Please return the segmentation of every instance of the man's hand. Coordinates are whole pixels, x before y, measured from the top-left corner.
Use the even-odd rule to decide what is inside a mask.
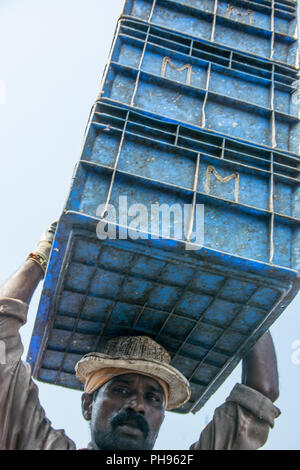
[[[276,401],[279,395],[279,380],[278,376],[276,355],[271,335],[268,331],[261,337],[248,354],[243,361],[242,383],[258,391],[267,397],[273,402]]]
[[[43,270],[39,264],[31,259],[27,259],[21,268],[12,276],[8,280],[0,289],[0,298],[8,298],[17,299],[27,303],[29,303],[34,292],[37,286],[43,277]],[[49,257],[56,229],[57,222],[53,222],[43,234],[36,248],[33,252],[35,254],[40,255],[48,262]]]
[[[34,253],[42,255],[47,261],[48,262],[49,257],[53,241],[55,236],[57,225],[57,221],[53,223],[48,227],[48,228],[42,235],[38,244],[35,250],[34,249]]]

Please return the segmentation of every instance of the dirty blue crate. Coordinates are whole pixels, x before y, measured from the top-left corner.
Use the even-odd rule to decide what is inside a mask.
[[[218,43],[245,52],[293,66],[298,67],[297,44],[297,2],[283,0],[279,2],[266,0],[262,2],[258,0],[253,1],[241,0],[183,0],[179,1],[169,0],[126,0],[123,15],[144,20],[149,23],[182,33],[189,34],[195,38]]]
[[[33,368],[34,377],[42,381],[75,389],[83,389],[74,374],[74,366],[83,354],[94,350],[101,351],[105,340],[118,335],[145,334],[157,340],[170,352],[173,364],[191,381],[192,399],[178,412],[198,411],[228,376],[243,356],[284,310],[299,290],[300,251],[299,156],[252,145],[191,126],[185,126],[124,107],[117,107],[98,101],[92,112],[81,159],[75,173],[69,197],[58,227],[27,359]],[[150,209],[150,204],[189,204],[195,210],[195,203],[204,204],[204,243],[195,250],[186,250],[192,244],[185,237],[162,236],[141,232],[141,226],[135,231],[141,238],[126,237],[127,228],[134,216],[125,225],[113,220],[108,204],[117,207],[119,195],[128,195],[128,203],[142,203]],[[116,239],[98,240],[99,228],[116,229]],[[194,213],[190,211],[188,226],[195,227]]]
[[[168,117],[184,123],[189,123],[230,136],[299,154],[300,135],[299,130],[299,86],[297,70],[269,60],[238,52],[223,46],[193,39],[189,36],[168,31],[142,22],[127,20],[120,20],[109,63],[104,78],[101,99],[111,100],[118,104],[126,104],[138,110],[141,109],[160,116]]]

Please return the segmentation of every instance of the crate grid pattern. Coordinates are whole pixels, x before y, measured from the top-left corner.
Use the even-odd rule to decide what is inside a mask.
[[[129,21],[121,21],[118,29],[111,59],[103,84],[102,99],[108,98],[125,103],[133,107],[149,110],[158,114],[167,115],[171,111],[161,105],[158,99],[152,98],[152,91],[145,98],[144,94],[148,92],[147,83],[151,83],[158,89],[154,92],[158,96],[159,90],[170,89],[186,95],[193,93],[193,101],[191,105],[181,105],[182,109],[174,108],[182,121],[191,121],[200,127],[218,130],[218,125],[213,118],[215,106],[219,106],[219,112],[223,113],[222,106],[237,109],[237,113],[241,113],[242,119],[250,120],[249,116],[254,115],[258,121],[252,127],[246,140],[262,140],[267,146],[299,152],[299,109],[297,104],[297,71],[292,68],[219,47],[200,43],[189,37],[176,36],[172,33],[174,41],[166,39],[167,33],[160,29],[147,25]],[[242,138],[243,133],[247,136],[244,127],[241,132],[238,125],[227,116],[223,125],[227,129],[223,132]],[[152,58],[154,53],[161,56],[162,60],[160,68],[145,59],[146,51]],[[222,80],[230,76],[237,86],[223,84],[229,90],[220,89],[218,77]],[[200,83],[191,83],[191,77],[201,74],[205,75]],[[122,43],[131,47],[123,58],[120,49]],[[166,71],[171,67],[177,71],[177,75],[167,78]],[[197,101],[202,112],[196,110]],[[189,106],[193,106],[193,112],[187,110]],[[254,128],[260,123],[259,132]],[[243,92],[245,84],[250,88]],[[173,64],[180,61],[181,67]],[[131,59],[129,54],[137,56]],[[170,91],[170,101],[172,101],[172,96]],[[259,92],[255,93],[255,86]],[[267,99],[266,90],[269,90]]]
[[[125,249],[121,249],[127,256],[128,265],[125,271],[117,266],[108,268],[105,261],[107,256],[112,256],[113,247],[95,245],[93,241],[90,242],[95,254],[98,250],[97,260],[85,259],[79,244],[88,244],[86,238],[75,237],[70,257],[72,261],[69,271],[74,263],[89,268],[85,283],[76,290],[67,287],[67,280],[63,289],[64,295],[79,296],[76,307],[76,313],[64,311],[62,299],[58,298],[58,311],[48,346],[48,353],[60,354],[61,358],[59,368],[54,368],[55,384],[63,386],[67,375],[71,374],[77,361],[85,352],[101,350],[101,339],[113,336],[116,327],[123,335],[145,333],[145,321],[140,328],[139,323],[146,311],[150,311],[154,318],[158,315],[166,319],[159,324],[149,326],[151,336],[163,345],[167,346],[171,354],[172,364],[176,367],[177,361],[192,360],[195,356],[188,354],[189,346],[202,351],[202,358],[199,363],[187,364],[189,372],[185,374],[191,382],[194,393],[192,398],[185,408],[191,411],[197,408],[202,397],[196,399],[200,390],[206,396],[209,382],[196,377],[201,369],[201,378],[206,369],[211,383],[230,365],[230,354],[223,341],[226,336],[234,336],[239,348],[249,339],[243,324],[245,320],[245,310],[253,308],[257,316],[252,326],[253,332],[264,322],[270,305],[258,305],[266,289],[263,281],[253,277],[251,287],[244,291],[245,301],[239,302],[233,297],[229,300],[230,283],[235,282],[245,285],[249,283],[249,277],[229,274],[213,269],[207,271],[207,275],[219,277],[218,286],[214,288],[196,288],[195,283],[198,273],[196,267],[190,267],[190,271],[181,285],[176,285],[178,296],[168,310],[156,309],[151,302],[155,296],[155,289],[163,287],[175,288],[173,284],[162,277],[165,270],[172,270],[168,261],[158,260],[155,276],[149,274],[143,277],[149,284],[141,300],[137,302],[123,298],[127,295],[123,290],[125,283],[129,279],[139,278],[139,274],[134,273],[134,269],[141,260],[141,255]],[[105,294],[97,295],[90,292],[98,269],[105,272],[120,275],[121,279],[118,290],[111,296]],[[197,319],[180,313],[180,307],[186,294],[193,292],[210,299]],[[86,318],[83,312],[88,300],[95,297],[109,301],[110,305],[101,323]],[[219,322],[206,317],[208,310],[218,310],[217,301],[222,301],[231,305],[234,312],[230,317],[226,326],[221,326]],[[136,311],[126,326],[112,322],[111,317],[118,302],[125,304]],[[181,339],[179,334],[170,351],[170,323],[175,320],[185,325],[185,331]],[[206,343],[197,340],[197,330],[200,326],[213,331],[216,335],[215,339]],[[273,296],[273,304],[279,302],[284,295],[284,290],[277,282],[272,286]],[[55,339],[61,330],[69,333],[68,340],[59,346]],[[46,358],[42,370],[42,374],[52,372]],[[65,363],[70,354],[73,358],[72,366]],[[79,344],[85,344],[84,348],[78,350],[78,336],[82,337]],[[80,384],[74,380],[74,388],[80,388]],[[102,261],[103,251],[108,249],[106,256]],[[115,257],[118,258],[118,250],[115,250]],[[86,336],[88,330],[94,333]],[[148,258],[151,264],[154,258]],[[79,323],[83,320],[83,327]],[[142,255],[143,261],[146,255]]]
[[[164,0],[127,0],[122,15],[141,19],[151,24],[162,26],[183,33],[187,28],[192,35],[217,43],[228,40],[224,34],[224,29],[228,28],[233,33],[235,32],[260,38],[265,42],[264,46],[261,51],[256,52],[257,55],[271,59],[280,60],[280,50],[285,46],[296,45],[297,40],[296,33],[296,21],[297,15],[296,2],[277,2],[273,0],[267,3],[239,0],[230,0],[230,2],[218,0],[208,0],[198,1],[188,0],[184,1]],[[255,18],[255,11],[263,13]],[[226,12],[221,6],[227,5]],[[241,44],[237,44],[237,49],[241,48]],[[294,58],[292,65],[297,65]],[[235,20],[231,17],[235,12]],[[290,25],[292,21],[292,31]]]
[[[197,40],[186,34],[177,35],[172,31],[167,32],[163,29],[143,22],[125,19],[121,19],[118,26],[116,40],[119,36],[125,39],[131,39],[137,43],[144,44],[144,50],[138,66],[140,70],[147,45],[166,47],[170,51],[176,51],[187,57],[202,59],[208,63],[224,66],[224,68],[231,69],[238,71],[242,68],[246,74],[262,77],[271,82],[274,72],[275,84],[279,84],[288,90],[293,91],[292,83],[297,79],[297,70],[293,67],[277,62],[273,62],[251,54],[246,54],[225,46],[214,43],[212,44],[205,41]]]
[[[202,158],[207,157],[216,162],[226,162],[230,164],[234,175],[238,175],[242,168],[254,172],[267,178],[268,192],[266,207],[251,205],[251,201],[247,203],[239,201],[236,191],[229,195],[227,201],[230,205],[250,213],[254,211],[269,220],[269,257],[263,261],[272,263],[274,259],[274,224],[293,223],[299,227],[300,214],[298,212],[290,214],[284,213],[281,206],[277,207],[277,201],[274,201],[274,186],[283,182],[299,187],[299,157],[270,150],[261,149],[262,156],[258,157],[259,150],[254,147],[244,145],[244,154],[241,150],[241,145],[237,144],[239,151],[237,160],[233,159],[233,155],[236,155],[233,143],[225,138],[205,135],[196,131],[191,134],[192,139],[184,126],[168,123],[164,129],[161,122],[145,118],[140,119],[140,115],[136,112],[124,110],[120,113],[119,109],[113,106],[98,104],[92,117],[91,124],[95,133],[92,138],[92,146],[88,140],[82,156],[82,164],[89,171],[93,171],[95,167],[109,171],[109,188],[105,197],[105,207],[101,216],[106,212],[108,205],[111,201],[111,196],[117,174],[128,176],[142,183],[146,178],[145,174],[123,169],[117,168],[126,136],[141,138],[150,145],[160,142],[172,149],[180,149],[191,154],[195,163],[194,172],[190,179],[194,182],[188,187],[183,184],[172,184],[163,178],[163,171],[155,177],[151,176],[151,183],[159,183],[161,187],[171,188],[188,195],[189,203],[193,206],[189,225],[192,229],[195,215],[195,206],[203,197],[214,200],[219,200],[221,204],[226,204],[226,196],[219,197],[211,193],[208,183],[211,177],[210,170],[215,167],[209,165],[206,172],[206,179],[202,192],[199,188],[199,167]],[[114,162],[109,166],[104,163],[95,163],[93,147],[96,132],[103,132],[109,138],[109,133],[116,132],[121,136]],[[207,150],[199,152],[192,146],[196,143],[200,147],[202,140]],[[244,155],[253,160],[247,164],[241,162]],[[151,129],[159,134],[155,138],[151,137]],[[292,259],[286,262],[292,264]],[[151,168],[151,161],[147,165]],[[185,241],[189,241],[188,235]]]

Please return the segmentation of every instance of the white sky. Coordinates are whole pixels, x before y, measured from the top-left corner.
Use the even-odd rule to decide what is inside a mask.
[[[0,0],[0,188],[1,206],[0,283],[4,282],[22,263],[35,246],[43,229],[60,215],[69,189],[74,166],[79,159],[83,136],[91,107],[99,91],[102,73],[107,59],[117,19],[122,9],[123,0],[113,0],[109,2],[93,0]],[[264,449],[300,449],[299,421],[300,417],[300,365],[292,362],[293,342],[300,339],[299,315],[300,311],[299,295],[271,329],[278,354],[281,394],[277,404],[282,413]],[[223,402],[235,383],[240,380],[240,367],[232,375],[197,415],[180,415],[168,413],[156,445],[156,449],[186,449],[197,440],[203,426],[212,416],[214,408]],[[54,386],[39,384],[41,401],[55,428],[63,428],[79,447],[85,447],[89,439],[88,427],[81,416],[80,407],[80,393]],[[40,286],[31,304],[28,323],[22,330],[22,338],[27,351],[41,291]]]

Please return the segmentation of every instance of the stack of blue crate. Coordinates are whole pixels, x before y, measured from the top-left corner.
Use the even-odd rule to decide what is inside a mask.
[[[127,0],[116,33],[101,92],[91,114],[81,158],[74,176],[70,193],[58,228],[27,360],[31,363],[36,379],[75,389],[82,389],[74,374],[74,366],[84,353],[101,350],[106,340],[112,336],[146,334],[165,346],[172,356],[172,363],[191,381],[192,398],[179,412],[197,411],[219,387],[245,354],[286,308],[299,290],[300,254],[299,106],[296,2],[289,0]],[[153,217],[165,210],[164,215],[153,225]],[[136,216],[146,208],[147,216]]]

